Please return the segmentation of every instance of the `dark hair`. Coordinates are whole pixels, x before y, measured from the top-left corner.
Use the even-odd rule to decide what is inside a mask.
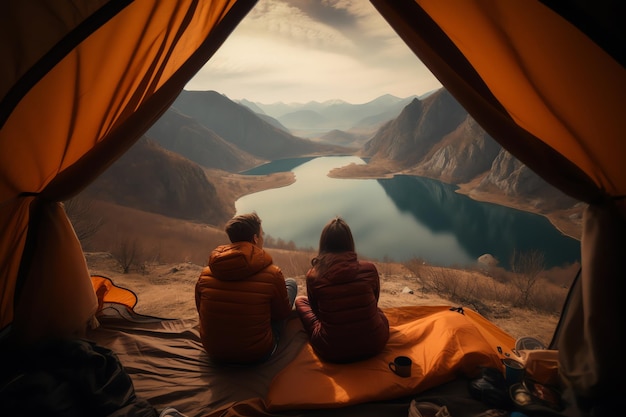
[[[353,236],[347,223],[341,217],[334,217],[323,229],[320,237],[319,246],[319,254],[328,253],[336,253],[350,251],[355,251],[355,246]]]
[[[227,222],[225,227],[225,231],[230,239],[231,243],[244,241],[254,243],[254,235],[260,235],[261,224],[261,220],[255,211],[247,214],[237,215]]]

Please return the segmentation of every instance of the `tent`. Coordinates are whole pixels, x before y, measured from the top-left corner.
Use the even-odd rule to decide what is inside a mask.
[[[127,0],[25,1],[9,0],[0,5],[0,51],[2,58],[0,85],[0,286],[0,326],[3,343],[27,345],[46,338],[80,334],[97,310],[97,300],[81,248],[60,202],[77,194],[128,149],[171,104],[190,78],[202,67],[256,2],[252,0]],[[625,11],[619,0],[539,1],[466,0],[452,3],[435,0],[371,0],[374,6],[427,67],[494,139],[548,182],[586,204],[581,245],[581,271],[570,293],[551,347],[558,349],[561,376],[584,409],[604,404],[623,394],[625,367],[620,358],[624,329],[620,306],[624,277],[622,258],[626,250],[626,118],[623,113],[626,90],[626,33],[621,28]]]

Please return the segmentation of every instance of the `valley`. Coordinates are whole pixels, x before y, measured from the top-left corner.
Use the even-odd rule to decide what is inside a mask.
[[[165,317],[194,318],[193,285],[212,248],[228,242],[222,226],[235,212],[234,202],[242,196],[259,191],[287,186],[295,180],[292,173],[279,173],[266,176],[251,176],[238,173],[271,160],[293,156],[355,155],[369,159],[367,165],[350,165],[333,171],[328,175],[339,178],[388,178],[396,174],[419,175],[458,185],[457,191],[479,201],[491,202],[546,216],[562,233],[580,239],[583,205],[559,197],[556,205],[544,197],[553,191],[527,173],[519,163],[511,162],[511,176],[501,171],[489,185],[489,173],[495,173],[492,163],[501,152],[463,113],[447,96],[439,93],[388,113],[378,108],[383,117],[373,117],[346,131],[375,132],[360,137],[343,135],[341,131],[304,140],[284,132],[287,128],[267,115],[259,116],[213,91],[205,94],[184,94],[135,146],[78,197],[90,204],[89,217],[102,224],[96,233],[82,242],[91,273],[112,277],[114,282],[139,294],[138,312]],[[416,273],[402,264],[377,262],[382,281],[381,306],[428,304],[470,305],[516,337],[532,336],[549,343],[559,313],[542,313],[486,300],[481,304],[452,300],[429,290],[428,277],[453,276],[461,280],[469,274],[471,283],[484,278],[487,286],[493,286],[493,279],[478,271],[465,271],[424,266]],[[286,275],[302,278],[314,253],[275,247],[267,248]],[[123,274],[114,255],[122,248],[133,248],[134,260],[128,274]],[[518,178],[531,178],[538,197],[530,197]],[[564,270],[558,297],[562,296],[574,272]],[[302,132],[307,130],[307,119],[300,114],[296,119]],[[435,123],[437,112],[451,111],[450,117]],[[474,156],[464,159],[463,151]],[[506,193],[497,183],[507,188]]]

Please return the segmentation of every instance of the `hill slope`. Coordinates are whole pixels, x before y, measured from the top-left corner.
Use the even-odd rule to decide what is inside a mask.
[[[256,166],[264,161],[240,149],[231,143],[226,141],[214,132],[187,115],[182,114],[174,108],[170,108],[164,114],[148,131],[146,135],[164,148],[177,153],[198,164],[207,168],[215,168],[231,172],[238,172]]]
[[[209,224],[218,224],[226,220],[232,215],[231,211],[225,209],[225,205],[213,182],[209,181],[205,172],[201,167],[178,154],[165,150],[149,139],[143,137],[127,152],[87,188],[80,194],[84,198],[107,201],[120,205],[129,207],[174,218],[199,221]]]
[[[349,151],[341,147],[317,143],[309,140],[296,137],[272,125],[259,117],[249,109],[230,100],[226,97],[214,91],[183,91],[175,101],[172,107],[181,113],[189,116],[202,125],[211,130],[228,142],[256,157],[267,160],[272,160],[296,156],[342,153]]]
[[[471,191],[476,190],[472,197],[490,195],[503,196],[509,200],[509,205],[528,209],[529,205],[542,212],[573,209],[579,213],[578,202],[554,188],[517,160],[489,136],[445,89],[441,89],[422,100],[413,100],[396,119],[386,124],[364,145],[361,154],[371,158],[371,168],[364,166],[360,169],[364,174],[370,169],[391,173],[402,173],[427,177],[462,186]],[[358,174],[354,168],[351,173],[335,174],[348,176]]]

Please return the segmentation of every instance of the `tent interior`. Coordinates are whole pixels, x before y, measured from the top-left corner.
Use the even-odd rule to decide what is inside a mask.
[[[0,4],[0,50],[2,54],[0,85],[0,344],[2,351],[1,403],[27,408],[60,406],[51,400],[70,397],[72,383],[81,386],[80,397],[99,407],[100,415],[157,415],[155,409],[173,405],[190,416],[239,415],[408,415],[411,398],[426,401],[448,398],[451,415],[477,415],[485,411],[455,391],[478,366],[498,366],[499,357],[493,346],[511,346],[512,338],[469,309],[462,313],[443,307],[389,309],[395,338],[383,355],[358,366],[325,366],[311,353],[296,320],[290,320],[284,345],[269,363],[258,368],[219,370],[207,364],[193,323],[182,320],[157,320],[118,306],[120,301],[132,306],[132,296],[123,291],[97,296],[81,246],[61,203],[80,192],[134,144],[165,111],[257,2],[253,0],[203,0],[72,1],[35,0],[26,2],[10,1]],[[468,0],[451,4],[435,0],[370,1],[407,45],[490,136],[542,178],[571,197],[586,203],[581,244],[581,269],[570,292],[550,348],[558,357],[558,380],[567,409],[539,415],[605,415],[623,400],[625,365],[619,359],[624,332],[620,305],[624,278],[622,259],[626,249],[626,151],[624,105],[626,94],[624,7],[619,1],[524,1]],[[420,359],[420,376],[397,383],[387,372],[388,357],[401,351]],[[92,368],[92,378],[79,379],[71,367]],[[113,375],[107,374],[118,358],[123,366]],[[68,406],[64,415],[82,415]],[[400,336],[413,333],[410,344]],[[101,326],[92,329],[96,316]]]

